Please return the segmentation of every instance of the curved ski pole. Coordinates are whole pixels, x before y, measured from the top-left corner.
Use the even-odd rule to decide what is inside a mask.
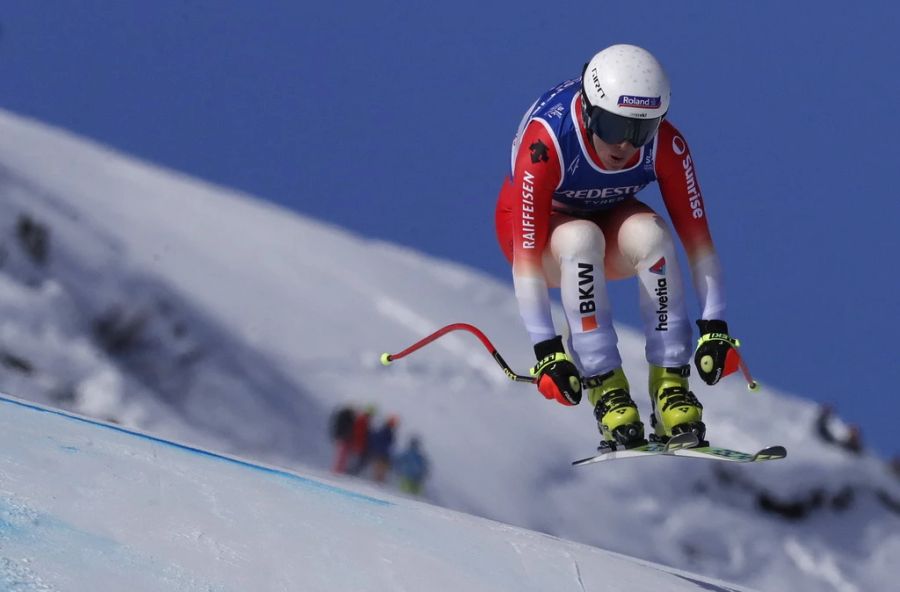
[[[487,337],[475,326],[465,323],[455,323],[446,326],[429,335],[405,349],[395,354],[383,353],[380,359],[382,364],[386,366],[391,364],[394,360],[402,358],[414,352],[450,332],[458,330],[468,331],[478,338],[510,379],[517,382],[535,383],[535,379],[530,376],[526,376],[515,373],[505,361]]]

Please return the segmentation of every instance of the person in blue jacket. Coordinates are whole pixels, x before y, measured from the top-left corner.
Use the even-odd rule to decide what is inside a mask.
[[[421,444],[419,436],[413,436],[410,440],[407,448],[394,459],[394,471],[398,477],[400,489],[405,492],[417,495],[421,493],[424,482],[429,472],[429,463],[421,449]]]

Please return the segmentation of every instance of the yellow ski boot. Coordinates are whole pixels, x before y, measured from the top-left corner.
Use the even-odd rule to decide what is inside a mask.
[[[649,390],[653,411],[651,422],[657,439],[664,441],[676,434],[687,432],[694,432],[701,444],[705,442],[706,427],[702,420],[702,406],[696,397],[688,388],[688,378],[691,368],[687,365],[681,367],[667,368],[651,365],[649,375]]]
[[[598,422],[598,426],[604,441],[600,446],[615,449],[619,446],[627,448],[646,444],[643,424],[640,419],[639,412],[629,393],[629,386],[626,376],[620,367],[607,373],[583,379],[583,386],[587,393],[588,400],[594,407],[594,414]]]

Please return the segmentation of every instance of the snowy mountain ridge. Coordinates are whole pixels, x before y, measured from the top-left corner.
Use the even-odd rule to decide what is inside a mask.
[[[329,412],[339,403],[376,404],[381,415],[399,413],[402,438],[421,433],[434,466],[427,497],[440,505],[765,590],[861,590],[889,588],[896,571],[889,558],[900,552],[900,516],[889,508],[900,489],[879,458],[853,456],[815,440],[812,429],[817,409],[810,403],[769,388],[751,395],[737,378],[711,389],[694,381],[714,442],[748,450],[776,442],[789,448],[788,460],[740,470],[703,461],[652,459],[573,469],[568,461],[590,454],[598,440],[592,414],[584,405],[569,409],[549,403],[527,386],[510,383],[471,335],[450,335],[386,370],[377,363],[381,351],[397,351],[448,322],[470,322],[483,329],[513,368],[522,371],[534,361],[509,285],[477,272],[400,247],[359,237],[243,195],[145,164],[41,124],[0,111],[0,201],[8,213],[0,232],[0,352],[4,366],[0,387],[4,392],[206,447],[285,467],[326,469],[332,456],[325,429]],[[646,374],[641,335],[619,326],[620,345],[632,385],[642,385]],[[644,417],[649,417],[646,396],[636,395]]]

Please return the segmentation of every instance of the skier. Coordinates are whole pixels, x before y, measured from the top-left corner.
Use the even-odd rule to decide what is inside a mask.
[[[649,388],[655,437],[664,440],[680,432],[693,431],[701,441],[706,437],[701,404],[689,389],[691,333],[674,241],[663,219],[635,195],[655,180],[687,255],[702,311],[698,322],[701,338],[693,359],[700,377],[710,386],[737,369],[738,361],[724,316],[726,305],[720,263],[713,245],[694,164],[685,138],[666,117],[670,102],[669,79],[660,64],[647,50],[631,45],[614,45],[599,52],[585,65],[581,77],[565,81],[542,95],[527,111],[513,140],[511,170],[500,192],[496,213],[496,228],[500,246],[512,266],[515,290],[521,314],[539,363],[531,370],[544,397],[566,405],[578,405],[585,391],[597,419],[604,447],[631,447],[645,443],[644,428],[623,372],[605,282],[637,275],[649,368]],[[550,314],[549,287],[559,287],[569,331],[567,354]]]

